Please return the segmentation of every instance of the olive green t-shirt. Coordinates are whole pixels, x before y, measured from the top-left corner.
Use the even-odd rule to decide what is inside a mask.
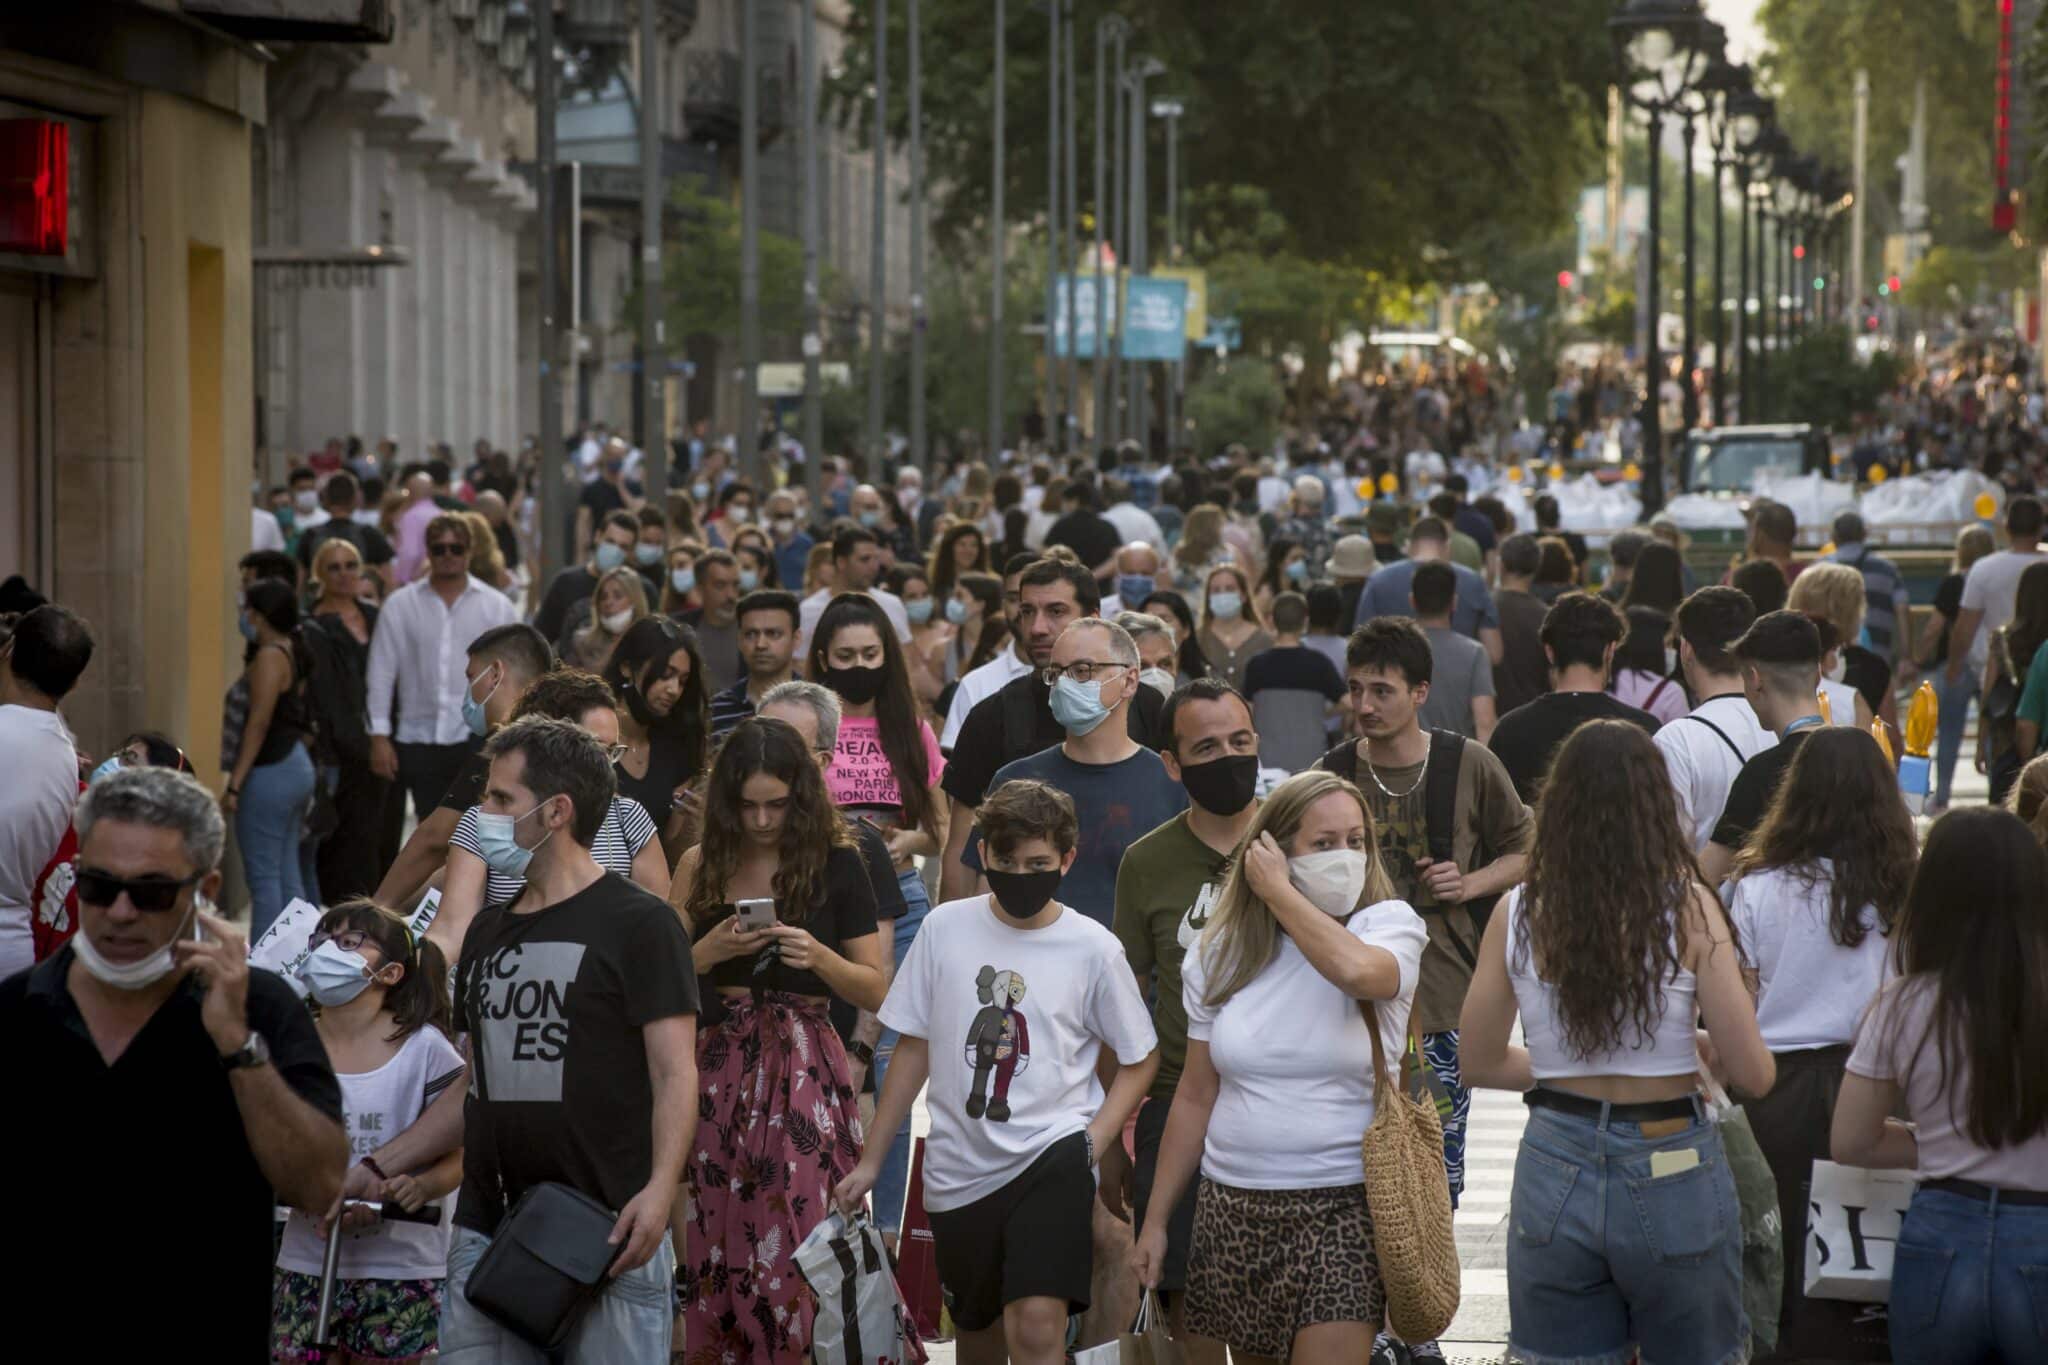
[[[1113,927],[1142,989],[1150,988],[1161,1061],[1149,1093],[1154,1100],[1171,1101],[1183,1068],[1187,1044],[1187,1016],[1182,993],[1182,959],[1198,938],[1220,888],[1228,860],[1190,831],[1184,811],[1128,846],[1120,865],[1115,889]]]

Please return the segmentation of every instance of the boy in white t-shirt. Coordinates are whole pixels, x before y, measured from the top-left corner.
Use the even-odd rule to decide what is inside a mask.
[[[1068,796],[1041,781],[1018,780],[998,787],[975,812],[991,893],[949,902],[930,912],[884,1002],[879,1017],[901,1035],[869,1132],[894,1133],[929,1075],[930,1134],[923,1180],[940,1274],[950,1290],[964,1360],[1010,1360],[1018,1365],[1055,1365],[1064,1358],[1066,1317],[1090,1302],[1095,1155],[1120,1138],[1157,1067],[1156,1034],[1118,941],[1108,929],[1052,899],[1075,855],[1079,828]],[[872,1144],[834,1194],[842,1209],[857,1209],[876,1181],[887,1144]],[[1119,1063],[1106,1093],[1096,1072],[1105,1047]]]

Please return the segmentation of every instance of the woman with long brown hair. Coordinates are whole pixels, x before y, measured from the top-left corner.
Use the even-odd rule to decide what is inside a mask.
[[[2031,740],[2018,729],[2024,690],[2035,656],[2048,637],[2048,562],[2031,564],[2021,573],[2016,590],[2014,613],[2010,621],[1992,633],[1984,674],[1980,721],[1978,767],[1990,777],[1990,798],[1993,805],[2002,802],[2038,738],[2039,724],[2034,725]],[[1996,698],[2008,690],[2000,682],[2008,682],[2011,700],[2000,716]]]
[[[1265,629],[1246,574],[1236,566],[1220,566],[1209,571],[1204,582],[1203,614],[1197,641],[1214,674],[1242,692],[1246,671],[1252,658],[1273,646],[1273,638]]]
[[[1776,1063],[1778,1081],[1769,1094],[1748,1101],[1745,1111],[1779,1187],[1785,1272],[1775,1349],[1788,1357],[1823,1355],[1843,1324],[1802,1300],[1808,1183],[1812,1160],[1827,1158],[1827,1134],[1856,1026],[1888,975],[1889,932],[1902,909],[1914,872],[1918,841],[1891,765],[1868,733],[1838,726],[1814,730],[1802,744],[1761,823],[1735,860],[1728,916],[1757,975],[1757,1026]]]
[[[1734,937],[1718,899],[1702,882],[1661,753],[1649,735],[1630,722],[1603,719],[1579,727],[1554,756],[1549,783],[1572,798],[1542,802],[1524,883],[1507,893],[1488,924],[1461,1017],[1459,1061],[1466,1085],[1522,1091],[1531,1110],[1514,1173],[1508,1260],[1511,1350],[1536,1359],[1626,1359],[1632,1349],[1659,1363],[1735,1360],[1745,1348],[1739,1207],[1720,1137],[1699,1099],[1696,1021],[1702,1018],[1724,1074],[1747,1095],[1769,1091],[1775,1067],[1761,1039]],[[1509,1042],[1519,1015],[1527,1045]]]
[[[876,931],[875,898],[862,861],[801,735],[784,721],[756,717],[740,724],[722,744],[707,781],[702,840],[677,866],[674,896],[693,940],[696,969],[718,995],[723,1017],[701,1028],[698,1045],[700,1116],[688,1173],[693,1196],[679,1290],[692,1351],[752,1362],[806,1362],[816,1304],[791,1261],[796,1248],[830,1209],[830,1194],[861,1157],[861,1129],[847,1056],[826,1011],[833,996],[866,1010],[878,1009],[884,996],[883,951]],[[768,927],[741,928],[738,902],[771,901]]]
[[[2030,831],[2007,811],[1969,808],[1948,812],[1931,829],[1893,938],[1899,976],[1884,988],[1861,1024],[1834,1113],[1831,1149],[1834,1160],[1864,1167],[1915,1170],[1920,1179],[1894,1247],[1890,1326],[1893,1359],[2033,1363],[2048,1358],[2048,1320],[2040,1313],[2048,1245],[2048,889],[2048,858]]]
[[[963,520],[948,528],[940,537],[928,557],[928,575],[932,596],[943,601],[950,597],[960,577],[968,572],[989,573],[991,568],[986,539],[978,523],[972,520]]]
[[[1181,966],[1188,1041],[1133,1262],[1141,1283],[1157,1286],[1166,1254],[1168,1221],[1190,1182],[1200,1176],[1183,1314],[1188,1332],[1229,1345],[1237,1361],[1365,1361],[1385,1309],[1359,1163],[1359,1146],[1373,1115],[1375,1079],[1369,1017],[1395,1065],[1404,1048],[1427,932],[1416,911],[1393,895],[1366,801],[1349,781],[1319,770],[1297,774],[1274,789],[1245,832],[1203,929]]]

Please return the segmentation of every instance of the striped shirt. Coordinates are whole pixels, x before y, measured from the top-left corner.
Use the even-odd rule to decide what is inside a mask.
[[[711,741],[714,745],[739,725],[754,715],[757,709],[748,694],[748,679],[743,676],[729,687],[714,694],[709,704],[710,732]]]
[[[1896,663],[1897,639],[1907,598],[1904,576],[1889,559],[1871,552],[1866,545],[1851,544],[1839,547],[1831,558],[1860,571],[1864,579],[1867,605],[1865,621],[1869,647],[1889,662]]]
[[[638,801],[616,796],[589,849],[596,862],[607,870],[631,879],[634,858],[656,836],[656,825]],[[524,878],[506,875],[492,868],[488,873],[484,905],[500,905],[510,902],[524,889]],[[478,835],[479,807],[473,806],[463,813],[449,842],[451,847],[461,848],[481,858],[482,850]]]

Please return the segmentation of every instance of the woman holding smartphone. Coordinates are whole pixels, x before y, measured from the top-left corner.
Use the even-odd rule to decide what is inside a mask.
[[[698,1062],[702,1107],[688,1172],[693,1196],[678,1276],[690,1349],[750,1362],[802,1362],[809,1358],[815,1304],[790,1257],[828,1210],[830,1192],[853,1168],[861,1153],[861,1129],[849,1062],[827,1014],[833,996],[870,1012],[879,1008],[885,989],[873,891],[863,863],[802,736],[784,721],[756,717],[743,722],[724,740],[707,779],[702,842],[684,855],[675,872],[697,970],[717,996],[723,1016],[699,1026]],[[772,900],[775,923],[765,930],[741,928],[738,903]]]

